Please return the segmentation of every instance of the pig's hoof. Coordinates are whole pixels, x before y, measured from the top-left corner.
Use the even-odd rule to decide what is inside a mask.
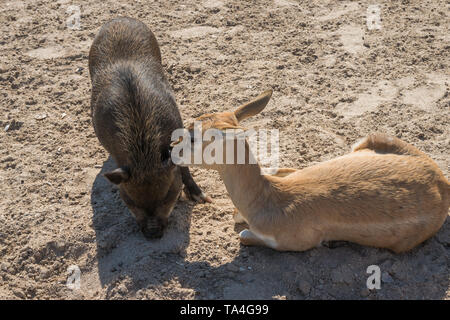
[[[191,192],[187,186],[185,186],[184,191],[186,195],[187,198],[198,203],[212,203],[212,201],[211,197],[210,197],[205,194],[199,189],[199,193],[196,189],[195,192]]]

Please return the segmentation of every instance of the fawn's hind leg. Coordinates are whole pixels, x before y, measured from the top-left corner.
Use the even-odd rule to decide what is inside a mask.
[[[299,238],[294,242],[282,238],[276,240],[273,236],[261,234],[253,230],[253,231],[246,229],[239,234],[240,238],[240,242],[244,245],[251,246],[263,246],[271,248],[280,251],[305,251],[319,246],[322,241],[322,234],[315,232],[305,232],[304,236]]]
[[[265,246],[273,249],[277,249],[277,244],[274,238],[273,237],[260,235],[251,231],[247,229],[244,230],[239,233],[240,241],[243,245],[252,246]]]

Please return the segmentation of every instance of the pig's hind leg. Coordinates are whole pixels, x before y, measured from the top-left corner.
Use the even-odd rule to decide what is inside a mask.
[[[188,167],[183,167],[179,168],[181,169],[182,180],[185,186],[184,191],[187,197],[192,200],[201,203],[207,202],[211,203],[212,199],[208,196],[202,192],[202,191],[193,179]]]

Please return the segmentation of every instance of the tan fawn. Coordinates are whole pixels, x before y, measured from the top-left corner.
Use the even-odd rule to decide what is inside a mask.
[[[283,251],[304,251],[319,245],[324,241],[342,240],[369,246],[389,249],[397,253],[410,250],[435,234],[443,224],[447,216],[450,203],[450,184],[436,164],[423,152],[397,138],[378,133],[373,133],[354,146],[351,153],[301,170],[287,168],[281,169],[274,175],[262,175],[259,164],[225,164],[200,164],[204,167],[217,170],[238,212],[234,217],[237,222],[247,222],[250,228],[240,232],[240,242],[245,245],[260,245]],[[214,128],[223,132],[227,129],[240,128],[241,121],[262,111],[273,93],[269,90],[234,111],[202,115],[197,120],[202,122],[202,132]],[[246,162],[251,152],[247,141],[245,141]],[[203,149],[208,144],[203,142]]]

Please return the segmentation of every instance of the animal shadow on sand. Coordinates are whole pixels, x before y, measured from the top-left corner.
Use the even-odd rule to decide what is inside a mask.
[[[279,252],[266,248],[240,246],[238,253],[233,261],[221,264],[208,261],[186,261],[186,251],[190,243],[189,232],[191,225],[191,212],[194,204],[186,200],[179,200],[169,220],[169,225],[162,239],[149,241],[141,233],[134,219],[120,199],[117,188],[108,182],[102,175],[116,166],[110,157],[104,164],[101,171],[96,177],[92,187],[91,203],[93,211],[93,225],[96,231],[98,272],[102,287],[106,288],[106,298],[135,297],[139,298],[250,299],[270,299],[274,298],[301,299],[444,299],[449,286],[450,252],[450,223],[448,219],[437,235],[411,251],[403,254],[395,254],[387,250],[365,247],[345,242],[336,248],[320,247],[304,252]],[[381,271],[381,289],[368,290],[366,283],[371,274],[367,273],[369,265],[378,265]],[[235,225],[236,234],[243,229],[244,225]],[[213,255],[217,245],[211,245],[209,249]]]

